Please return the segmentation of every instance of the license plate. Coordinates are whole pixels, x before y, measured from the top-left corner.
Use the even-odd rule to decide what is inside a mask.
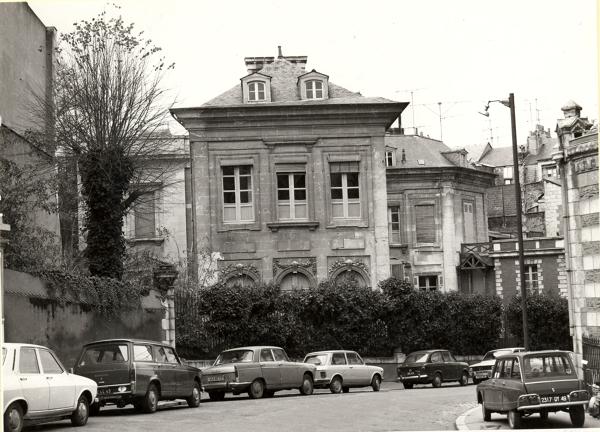
[[[488,377],[488,373],[486,372],[476,372],[475,374],[476,378],[486,378]]]
[[[548,396],[541,396],[540,399],[542,404],[547,403],[553,403],[568,402],[569,400],[568,395],[550,395]]]
[[[405,374],[410,375],[414,375],[414,372],[411,370],[410,370]]]
[[[208,376],[207,379],[208,382],[215,382],[224,381],[224,376],[222,375],[218,375],[214,376]]]

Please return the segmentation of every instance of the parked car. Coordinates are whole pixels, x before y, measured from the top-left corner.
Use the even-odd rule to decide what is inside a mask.
[[[520,346],[515,348],[505,348],[488,351],[480,362],[471,365],[469,371],[475,385],[476,384],[491,377],[492,375],[492,369],[495,363],[496,357],[501,355],[524,351],[526,350]]]
[[[416,351],[409,354],[404,361],[397,369],[398,377],[398,381],[402,382],[406,389],[412,389],[414,384],[427,384],[431,383],[434,387],[440,387],[443,382],[453,381],[457,381],[463,386],[468,384],[469,372],[469,367],[467,363],[456,361],[452,354],[448,350],[438,349],[430,350]]]
[[[322,351],[310,353],[305,356],[304,362],[316,365],[316,370],[315,387],[320,388],[329,388],[332,393],[348,392],[351,387],[360,387],[371,386],[374,391],[379,391],[383,378],[383,368],[376,366],[372,366],[366,365],[361,357],[354,351],[335,350],[331,351]]]
[[[83,426],[88,422],[89,408],[97,396],[97,386],[95,382],[84,377],[68,373],[54,352],[48,348],[38,345],[14,343],[4,343],[2,347],[2,380],[4,423],[4,432],[20,432],[25,424],[47,422],[69,418],[74,426]]]
[[[256,399],[264,397],[272,397],[276,391],[283,390],[298,389],[302,395],[309,395],[313,393],[314,382],[316,374],[316,368],[314,364],[291,362],[282,348],[271,346],[252,346],[232,349],[224,351],[219,355],[212,366],[203,370],[202,377],[202,384],[204,391],[208,392],[210,400],[223,400],[226,393],[230,392],[237,395],[247,391],[250,398]]]
[[[517,352],[496,357],[492,377],[477,386],[477,401],[481,404],[484,421],[489,421],[493,412],[507,414],[510,428],[515,429],[520,427],[522,416],[538,413],[543,420],[547,419],[549,412],[568,411],[574,427],[583,427],[585,419],[585,407],[590,397],[583,382],[578,377],[569,351],[554,351]]]
[[[111,339],[93,342],[85,345],[82,349],[74,369],[75,373],[91,378],[98,383],[98,402],[91,407],[91,414],[97,414],[101,406],[112,404],[122,407],[130,403],[137,409],[149,413],[156,412],[159,400],[185,399],[190,407],[198,407],[201,399],[201,387],[200,370],[182,363],[173,347],[159,342],[134,339]]]

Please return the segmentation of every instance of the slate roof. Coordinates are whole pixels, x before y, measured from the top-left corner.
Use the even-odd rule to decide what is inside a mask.
[[[396,163],[395,167],[408,168],[437,167],[451,167],[456,166],[440,153],[452,150],[441,141],[430,138],[417,135],[385,135],[385,145],[397,149],[396,156]],[[406,162],[402,164],[402,149],[405,152]],[[423,166],[418,163],[419,160],[425,161]]]
[[[483,157],[479,161],[480,164],[483,164],[496,167],[507,166],[513,166],[513,158],[512,147],[499,147],[497,148],[493,148]]]
[[[534,164],[538,161],[548,160],[552,158],[552,154],[558,151],[558,138],[545,138],[546,142],[538,149],[538,153],[534,155],[532,154],[528,154],[525,159],[525,162],[527,165]]]
[[[202,107],[259,106],[263,105],[274,106],[299,105],[359,104],[378,103],[396,103],[393,101],[379,97],[364,97],[358,93],[348,90],[329,81],[328,83],[329,99],[321,100],[301,100],[297,83],[298,77],[307,73],[301,66],[290,62],[283,58],[277,58],[273,63],[265,65],[258,73],[271,76],[271,102],[252,104],[242,104],[242,86],[238,84],[220,95],[203,104]]]

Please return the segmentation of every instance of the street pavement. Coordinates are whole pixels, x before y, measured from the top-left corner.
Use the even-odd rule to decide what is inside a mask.
[[[353,389],[347,394],[332,394],[327,390],[316,390],[313,396],[301,396],[298,391],[279,391],[273,398],[252,400],[246,394],[237,396],[228,395],[224,401],[218,402],[209,401],[204,393],[201,405],[198,409],[189,409],[184,404],[162,403],[157,414],[137,414],[131,407],[103,409],[99,416],[91,417],[81,432],[103,432],[115,430],[121,432],[146,431],[161,431],[194,432],[200,430],[214,432],[238,432],[323,431],[331,432],[371,431],[375,432],[433,430],[454,430],[456,418],[469,409],[476,406],[475,388],[472,384],[462,387],[456,383],[445,383],[440,389],[430,386],[416,386],[411,390],[404,390],[402,385],[394,382],[384,382],[380,392],[373,392],[370,388]],[[73,431],[69,421],[34,426],[27,430],[44,431]]]
[[[490,422],[484,422],[483,419],[480,404],[459,416],[456,421],[456,428],[459,430],[489,430],[510,429],[508,423],[506,415],[496,413],[492,413]],[[543,422],[537,414],[523,418],[522,429],[552,429],[571,430],[576,431],[577,429],[572,427],[569,414],[565,412],[559,412],[555,413],[549,413],[547,421]],[[600,429],[600,420],[593,418],[586,413],[584,428],[596,428]]]

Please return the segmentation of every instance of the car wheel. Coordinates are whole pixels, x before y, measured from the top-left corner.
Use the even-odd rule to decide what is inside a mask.
[[[348,393],[350,392],[350,388],[348,387],[343,387],[343,393]]]
[[[373,391],[377,392],[380,390],[381,386],[381,378],[379,375],[375,375],[372,380],[371,382],[371,386],[373,390]]]
[[[541,410],[540,413],[540,419],[543,421],[547,421],[548,417],[548,413],[549,414],[547,410]]]
[[[463,372],[459,381],[460,385],[463,386],[467,385],[469,377],[467,372]]]
[[[225,396],[225,392],[221,392],[213,391],[212,392],[208,392],[210,400],[215,401],[220,401],[224,400]]]
[[[520,413],[516,410],[510,410],[508,413],[508,423],[510,428],[513,429],[519,429],[521,426],[521,422],[522,418]]]
[[[480,383],[482,381],[474,377],[473,379],[473,383],[476,385]]]
[[[191,395],[186,399],[187,403],[190,408],[195,408],[199,406],[201,401],[201,391],[198,382],[194,381],[194,384]]]
[[[413,387],[413,383],[403,383],[404,388],[408,390],[408,389],[412,389]]]
[[[338,394],[342,392],[342,382],[341,378],[336,376],[337,377],[334,377],[330,383],[329,388],[331,392],[331,393]]]
[[[260,380],[257,379],[252,382],[248,391],[249,397],[252,399],[259,399],[263,397],[264,393],[264,383]]]
[[[433,388],[434,387],[437,388],[441,387],[442,383],[442,376],[438,373],[437,372],[433,378],[432,383]]]
[[[159,398],[159,393],[157,388],[155,384],[150,384],[149,386],[142,404],[142,408],[145,413],[153,413],[157,410]]]
[[[99,403],[95,402],[96,403],[92,403],[89,407],[89,415],[91,416],[95,416],[99,415],[100,411],[100,407],[101,408]]]
[[[579,428],[583,427],[583,426],[585,422],[585,411],[583,405],[578,405],[580,406],[573,406],[569,408],[569,413],[572,425],[575,427]]]
[[[89,403],[87,399],[84,395],[81,395],[78,400],[77,405],[75,410],[72,414],[70,419],[73,426],[83,426],[87,423],[89,416]]]
[[[7,409],[4,415],[4,431],[13,432],[20,432],[23,427],[23,411],[22,406],[18,403],[12,403]]]
[[[483,420],[486,421],[491,421],[491,411],[488,410],[485,406],[485,401],[482,401],[481,408],[482,406],[482,412]]]
[[[311,395],[313,392],[314,388],[313,381],[312,377],[308,374],[304,374],[302,384],[299,390],[302,395]]]

